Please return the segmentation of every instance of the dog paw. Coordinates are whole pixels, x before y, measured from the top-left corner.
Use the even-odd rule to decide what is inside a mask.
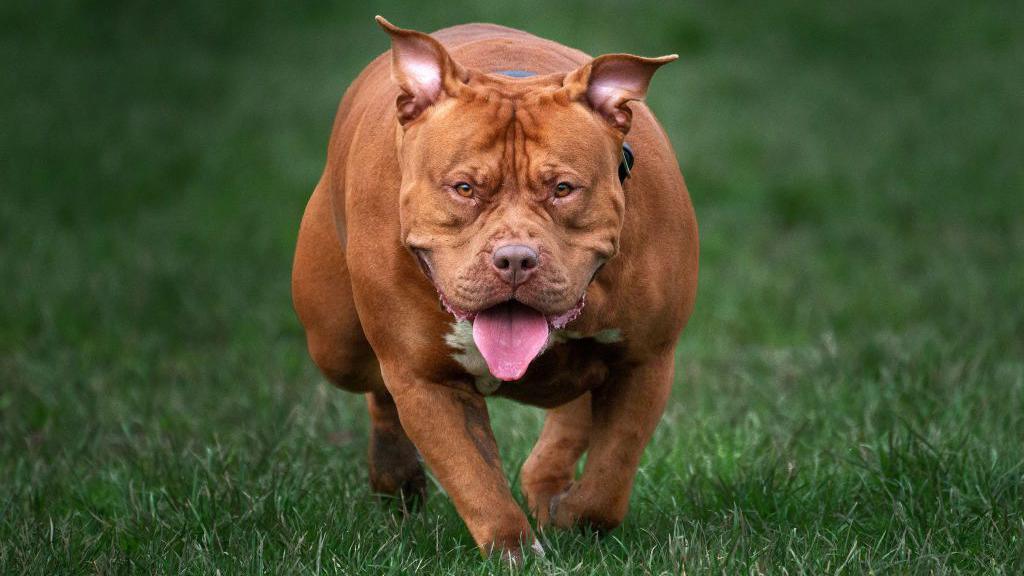
[[[558,516],[559,507],[563,499],[569,494],[571,487],[562,492],[551,497],[546,512],[546,516],[547,516],[545,524],[553,524],[560,527],[555,520]]]
[[[420,510],[426,498],[427,485],[426,484],[426,475],[422,468],[415,472],[402,483],[398,495],[401,500],[403,512],[407,514],[413,513]]]
[[[622,505],[608,502],[596,495],[590,494],[578,484],[574,484],[567,490],[551,498],[548,511],[550,525],[562,529],[586,528],[601,534],[611,531],[620,525],[626,513],[628,505]]]
[[[383,473],[371,474],[371,488],[383,501],[395,503],[396,512],[406,515],[418,512],[426,498],[427,486],[426,476],[422,466],[401,471],[401,474]]]
[[[536,558],[544,558],[546,554],[544,548],[539,539],[534,539],[533,543],[528,547],[502,549],[499,555],[500,561],[503,565],[507,565],[511,568],[519,568],[524,566],[526,562],[526,558],[524,552],[531,555]]]
[[[554,508],[555,501],[571,487],[572,479],[565,480],[559,479],[554,480],[544,479],[544,481],[522,482],[521,490],[527,502],[527,506],[538,527],[543,528],[550,524],[551,512]]]

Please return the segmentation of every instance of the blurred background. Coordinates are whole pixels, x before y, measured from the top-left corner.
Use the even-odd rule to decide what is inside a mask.
[[[866,570],[900,557],[902,569],[1005,567],[1021,559],[1024,439],[1024,35],[1018,2],[607,2],[383,2],[370,6],[340,3],[54,1],[0,5],[0,526],[0,572],[43,571],[310,569],[332,554],[334,570],[375,565],[380,571],[479,563],[466,532],[436,487],[425,518],[398,524],[369,498],[364,460],[366,425],[362,399],[330,389],[310,363],[290,302],[289,275],[298,221],[323,166],[333,114],[346,86],[389,42],[372,20],[378,12],[398,25],[428,31],[463,22],[486,21],[517,27],[591,53],[680,54],[680,60],[657,73],[648,100],[674,144],[699,217],[702,253],[698,308],[680,343],[676,395],[640,472],[630,520],[601,556],[606,568],[627,566],[647,549],[657,566],[783,565],[804,557],[803,569],[835,567],[846,557]],[[539,428],[541,413],[498,401],[492,414],[506,466],[513,478]],[[572,538],[551,543],[556,562],[599,562]]]

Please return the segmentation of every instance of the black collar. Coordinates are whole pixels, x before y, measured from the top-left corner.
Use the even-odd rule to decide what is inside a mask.
[[[621,161],[618,167],[618,176],[621,184],[624,182],[626,178],[630,177],[632,169],[635,163],[635,156],[630,146],[624,142],[622,148]]]

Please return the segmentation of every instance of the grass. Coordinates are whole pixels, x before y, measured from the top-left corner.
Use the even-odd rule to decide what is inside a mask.
[[[388,43],[370,19],[378,11],[399,24],[427,30],[478,19],[518,26],[590,52],[681,53],[654,81],[650,102],[673,138],[702,223],[702,275],[697,310],[679,345],[680,368],[672,402],[644,458],[626,524],[602,541],[583,533],[544,534],[548,557],[528,563],[527,574],[778,573],[1022,573],[1024,559],[1024,134],[1016,124],[1024,114],[1024,41],[1012,3],[866,2],[834,7],[794,0],[721,6],[572,2],[562,10],[541,1],[512,6],[456,0],[436,10],[395,2],[366,11],[315,4],[158,2],[5,4],[0,9],[0,187],[0,536],[0,573],[487,573],[505,569],[479,557],[449,501],[434,486],[422,514],[404,518],[369,494],[364,456],[368,429],[362,399],[329,388],[308,360],[288,292],[291,250],[303,204],[319,175],[335,106],[349,80]],[[493,418],[507,472],[514,479],[542,423],[539,411],[494,400]]]

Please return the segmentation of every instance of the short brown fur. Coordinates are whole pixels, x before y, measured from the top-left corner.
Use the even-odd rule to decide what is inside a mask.
[[[439,289],[457,310],[480,310],[512,296],[484,263],[497,242],[511,239],[536,243],[544,263],[535,280],[514,295],[545,315],[563,312],[585,293],[583,313],[567,327],[576,339],[554,344],[533,362],[522,380],[502,384],[494,394],[550,409],[541,437],[522,469],[522,489],[539,526],[615,528],[624,518],[639,459],[663,411],[673,380],[675,343],[693,308],[697,283],[698,243],[696,219],[670,143],[649,109],[640,102],[603,108],[588,89],[599,75],[617,74],[620,67],[647,66],[646,79],[665,61],[617,55],[594,60],[579,51],[516,30],[488,24],[461,25],[426,36],[381,22],[397,48],[375,59],[347,90],[336,116],[325,169],[302,218],[293,272],[293,299],[314,360],[331,382],[344,389],[367,394],[372,423],[369,476],[376,492],[415,495],[423,491],[423,474],[413,444],[446,490],[483,553],[498,551],[514,557],[535,541],[529,521],[514,500],[500,466],[485,400],[444,339],[455,319],[437,305]],[[411,91],[398,63],[406,49],[436,55],[444,72],[438,93]],[[574,174],[585,183],[575,204],[549,203],[544,170]],[[462,203],[442,190],[452,169],[479,183],[476,204]],[[630,178],[619,184],[617,169],[623,138],[638,155]],[[534,72],[531,78],[508,78],[494,72],[513,69]],[[575,463],[586,450],[590,452],[581,478],[574,478]],[[424,254],[434,282],[422,272],[413,251]],[[616,343],[594,337],[611,329],[619,337]]]

